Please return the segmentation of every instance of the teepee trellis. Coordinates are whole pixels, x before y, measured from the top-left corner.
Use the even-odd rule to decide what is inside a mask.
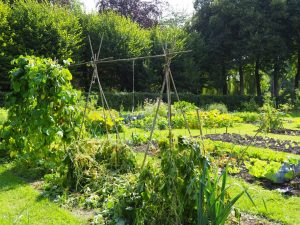
[[[89,36],[88,37],[89,43],[92,56],[91,58],[92,60],[88,62],[84,62],[72,65],[72,66],[87,65],[89,64],[92,65],[93,71],[88,93],[87,95],[83,118],[80,129],[78,140],[80,140],[83,128],[85,124],[85,120],[87,112],[87,108],[90,97],[93,84],[97,82],[103,111],[103,115],[105,124],[107,124],[107,118],[105,110],[107,109],[110,117],[114,124],[118,141],[121,141],[120,135],[114,117],[113,117],[108,103],[103,90],[99,77],[98,65],[101,64],[113,63],[122,62],[132,62],[133,82],[133,90],[132,97],[133,105],[132,110],[134,110],[135,78],[135,63],[137,60],[141,60],[157,58],[165,58],[164,73],[164,77],[162,85],[159,96],[157,100],[157,105],[153,121],[147,146],[144,153],[144,157],[142,167],[143,168],[146,162],[147,156],[152,142],[159,111],[163,97],[164,92],[166,88],[168,111],[168,124],[170,148],[173,149],[172,126],[171,90],[171,86],[176,94],[177,101],[181,101],[180,100],[174,80],[171,70],[170,66],[173,58],[179,54],[190,53],[190,50],[186,51],[170,52],[167,48],[163,48],[164,54],[138,57],[118,59],[113,59],[112,57],[100,59],[100,55],[103,41],[103,36],[101,36],[100,46],[96,55],[93,49],[91,40]],[[191,136],[191,132],[189,128],[187,119],[184,112],[181,108],[180,111],[184,118],[185,124],[190,136]],[[109,131],[106,125],[106,132],[108,137]]]

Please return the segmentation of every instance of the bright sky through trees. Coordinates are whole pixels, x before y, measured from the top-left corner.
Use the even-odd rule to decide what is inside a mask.
[[[193,1],[195,0],[167,0],[173,8],[177,11],[184,11],[190,14],[192,13],[194,9],[193,8]],[[87,11],[91,11],[95,9],[95,7],[97,0],[81,0],[84,4]]]

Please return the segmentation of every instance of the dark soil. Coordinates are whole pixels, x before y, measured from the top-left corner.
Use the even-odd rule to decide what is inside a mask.
[[[247,213],[242,213],[241,218],[240,225],[279,225],[280,223],[272,221],[269,221],[268,219],[260,217],[256,215],[246,214]],[[232,223],[230,224],[234,224],[236,223]]]
[[[237,134],[231,134],[225,133],[223,134],[209,134],[204,136],[205,138],[210,139],[214,141],[220,141],[227,142],[239,145],[243,145],[247,146],[249,145],[257,147],[265,148],[269,148],[274,150],[277,151],[281,151],[296,154],[300,154],[300,142],[291,141],[287,140],[282,140],[271,138],[259,136],[254,136],[244,135],[244,136]]]
[[[155,145],[157,144],[152,144],[152,146],[151,144],[148,152],[147,155],[153,156],[157,155],[159,151],[157,146]],[[138,152],[145,153],[145,152],[147,148],[147,144],[141,144],[143,145],[133,147],[133,151]]]
[[[243,169],[240,173],[235,176],[243,178],[246,182],[251,183],[257,183],[266,189],[271,190],[277,190],[283,194],[287,196],[291,196],[292,195],[296,196],[300,196],[300,178],[296,178],[293,180],[289,182],[287,182],[283,184],[279,184],[273,183],[270,181],[266,179],[258,179],[248,173],[246,169]]]
[[[300,130],[284,129],[279,129],[281,130],[276,130],[271,133],[278,134],[286,135],[295,136],[300,136]]]

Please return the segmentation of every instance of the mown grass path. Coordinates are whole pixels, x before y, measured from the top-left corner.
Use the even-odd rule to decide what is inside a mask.
[[[82,225],[87,223],[82,219],[77,217],[70,212],[62,208],[46,199],[40,197],[40,193],[28,184],[27,184],[13,174],[9,169],[7,165],[0,164],[0,224],[3,225]]]

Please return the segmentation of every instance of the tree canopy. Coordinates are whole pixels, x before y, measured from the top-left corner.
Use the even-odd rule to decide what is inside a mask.
[[[299,17],[300,9],[300,2],[296,0],[268,0],[264,1],[254,0],[195,0],[195,14],[183,21],[181,17],[169,20],[165,18],[161,19],[163,1],[144,1],[120,0],[98,1],[98,13],[85,13],[75,1],[70,1],[67,5],[60,2],[40,2],[32,0],[19,0],[6,3],[0,0],[0,74],[2,78],[1,91],[9,90],[7,73],[11,67],[9,61],[23,54],[34,54],[38,56],[50,57],[59,61],[70,58],[77,62],[83,62],[90,61],[91,55],[88,38],[89,35],[96,51],[103,35],[103,41],[101,57],[122,58],[163,53],[163,46],[176,50],[193,50],[190,54],[180,55],[173,59],[171,66],[173,74],[178,83],[178,91],[199,94],[236,95],[252,95],[261,96],[266,92],[271,92],[274,98],[291,98],[299,88],[300,78],[300,21]],[[136,91],[157,91],[162,81],[164,59],[152,59],[135,62]],[[106,90],[131,91],[133,87],[132,74],[132,62],[102,65],[99,69]],[[87,89],[91,74],[91,68],[84,66],[70,68],[74,76],[74,84],[82,89]]]

